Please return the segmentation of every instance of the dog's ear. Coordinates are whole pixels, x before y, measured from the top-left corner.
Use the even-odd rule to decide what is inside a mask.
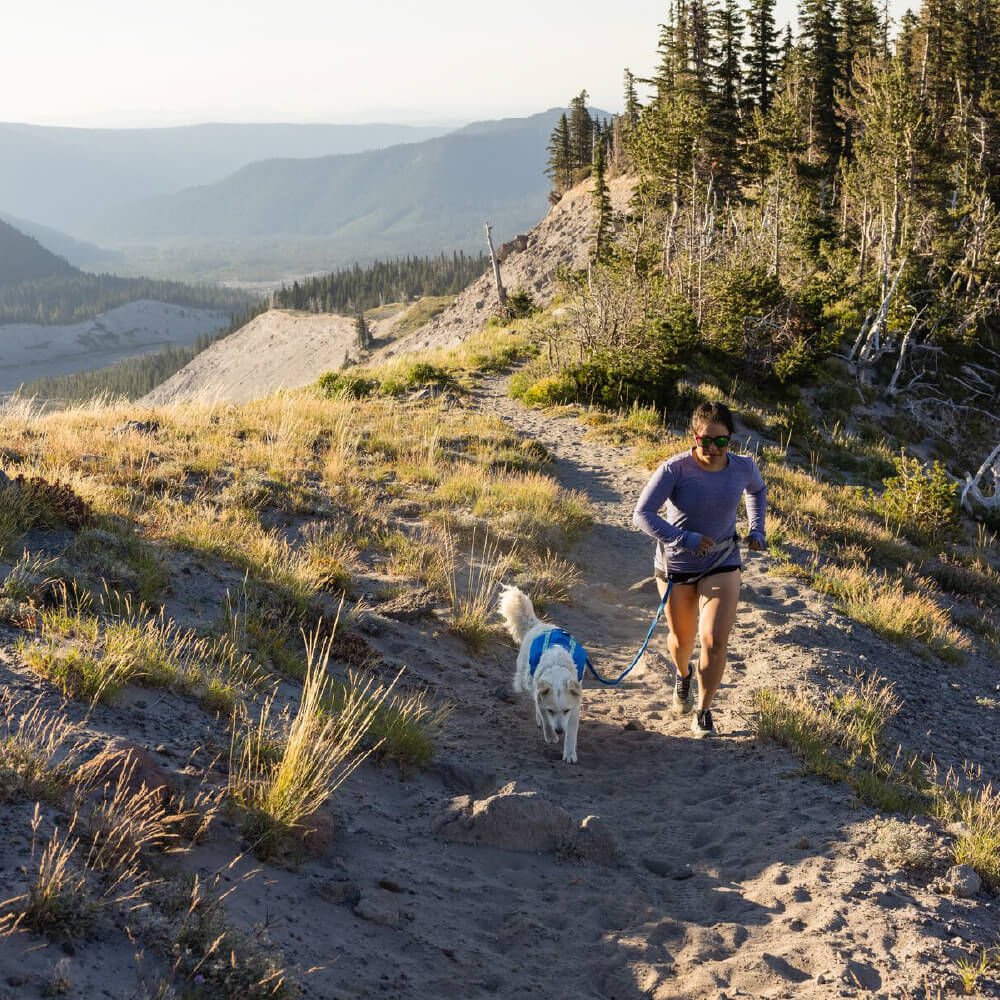
[[[570,696],[576,698],[582,698],[582,686],[578,680],[572,679],[567,686],[567,690]]]
[[[536,690],[538,695],[544,697],[551,693],[552,687],[548,681],[543,680],[537,685]]]

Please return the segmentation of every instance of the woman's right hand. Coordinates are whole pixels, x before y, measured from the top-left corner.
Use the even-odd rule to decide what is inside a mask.
[[[703,534],[701,538],[700,544],[698,550],[698,555],[703,555],[709,552],[716,544],[713,538]]]

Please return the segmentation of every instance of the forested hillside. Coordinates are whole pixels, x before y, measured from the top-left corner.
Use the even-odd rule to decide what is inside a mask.
[[[275,306],[319,312],[353,313],[376,307],[388,302],[406,302],[422,296],[454,295],[485,271],[489,261],[485,255],[469,256],[459,251],[450,255],[442,254],[437,257],[416,257],[376,262],[365,268],[358,265],[282,287],[273,297]]]
[[[196,308],[228,309],[233,312],[246,310],[252,298],[246,292],[212,286],[195,286],[169,281],[121,277],[109,274],[96,275],[80,271],[42,247],[35,239],[0,220],[0,326],[16,323],[33,323],[51,325],[69,324],[92,318],[126,303],[146,299]]]
[[[642,82],[626,70],[624,112],[605,133],[584,114],[560,119],[549,143],[549,169],[556,195],[588,170],[596,174],[597,223],[590,275],[569,281],[575,317],[590,352],[623,402],[662,392],[662,377],[697,350],[713,369],[787,401],[791,423],[810,424],[810,411],[794,410],[799,390],[832,354],[843,358],[859,382],[854,399],[889,403],[902,442],[936,441],[943,459],[955,458],[954,436],[962,435],[962,466],[975,468],[996,440],[1000,370],[1000,252],[998,124],[1000,93],[1000,6],[993,0],[927,1],[893,33],[882,8],[867,0],[803,0],[797,33],[778,34],[772,0],[711,4],[701,0],[672,0],[659,35],[655,76]],[[615,234],[605,193],[608,171],[634,171],[638,183],[630,212]],[[837,385],[823,391],[852,395],[843,369]]]
[[[63,277],[80,273],[63,259],[46,250],[37,240],[22,233],[0,219],[0,289],[24,281],[31,281],[56,276]]]
[[[107,274],[95,275],[74,271],[66,276],[55,276],[0,288],[0,325],[15,323],[68,324],[95,317],[111,309],[129,302],[147,299],[196,308],[228,309],[236,312],[245,308],[252,297],[243,291],[207,285],[202,286],[143,278],[125,278]]]

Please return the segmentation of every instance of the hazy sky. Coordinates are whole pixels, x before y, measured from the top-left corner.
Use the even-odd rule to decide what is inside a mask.
[[[371,0],[169,0],[144,4],[133,0],[34,0],[34,3],[0,3],[0,35],[4,40],[0,71],[0,120],[83,126],[167,125],[204,121],[400,121],[432,123],[531,114],[565,102],[585,86],[594,105],[612,111],[620,110],[623,68],[648,75],[653,65],[658,25],[666,17],[666,0],[509,0],[495,4],[464,0],[426,0],[422,2]],[[778,0],[779,24],[794,16],[795,0]],[[897,17],[910,3],[890,0],[890,9]]]

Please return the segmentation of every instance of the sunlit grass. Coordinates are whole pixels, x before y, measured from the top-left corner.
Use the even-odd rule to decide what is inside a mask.
[[[379,707],[392,689],[370,681],[362,686],[345,689],[336,714],[326,711],[333,682],[327,672],[333,633],[321,641],[318,628],[306,642],[306,668],[300,700],[279,754],[273,750],[272,698],[266,701],[257,719],[234,719],[230,759],[229,796],[246,811],[247,833],[255,851],[266,857],[279,851],[284,840],[300,838],[308,831],[307,820],[317,812],[372,751],[360,748]]]

